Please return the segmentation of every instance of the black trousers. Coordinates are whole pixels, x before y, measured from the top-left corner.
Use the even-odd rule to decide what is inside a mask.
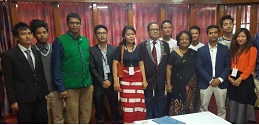
[[[38,100],[34,102],[26,103],[18,103],[17,120],[19,124],[47,124],[48,120],[47,109],[47,103],[45,99],[43,100]]]
[[[119,124],[120,122],[120,117],[118,109],[118,93],[114,91],[113,86],[109,86],[111,87],[105,89],[103,88],[96,90],[94,90],[94,102],[96,110],[95,116],[96,118],[96,123],[99,124],[103,124],[104,122],[104,95],[106,95],[108,99],[110,106],[112,113],[111,111],[112,119],[112,123]]]

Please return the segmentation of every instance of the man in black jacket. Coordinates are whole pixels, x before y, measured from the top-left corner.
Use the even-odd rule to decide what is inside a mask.
[[[13,36],[17,39],[18,45],[2,54],[2,65],[3,73],[8,100],[11,107],[12,111],[17,112],[17,117],[18,123],[31,123],[29,124],[35,123],[46,124],[48,119],[47,114],[47,103],[46,103],[49,93],[44,73],[41,55],[39,51],[31,47],[31,42],[32,34],[30,30],[28,25],[22,22],[19,22],[14,26],[13,31]]]
[[[94,91],[93,96],[94,94],[94,100],[96,111],[95,115],[97,124],[104,123],[104,95],[106,95],[108,99],[112,113],[112,123],[116,123],[117,125],[120,121],[120,118],[118,110],[118,94],[113,88],[112,64],[113,56],[115,49],[116,48],[112,46],[108,44],[107,45],[108,36],[108,32],[107,28],[103,25],[99,25],[94,28],[94,32],[96,37],[98,41],[98,44],[90,48],[90,55],[91,53],[90,61],[90,71],[93,79]]]
[[[147,29],[150,39],[146,40],[139,44],[140,48],[140,57],[144,62],[145,71],[147,82],[148,84],[143,86],[147,86],[145,90],[144,89],[145,98],[145,102],[147,111],[146,118],[148,119],[161,117],[163,116],[164,100],[165,85],[166,77],[166,70],[167,62],[170,52],[168,43],[160,40],[159,37],[159,25],[155,22],[151,22],[147,27]],[[154,99],[153,96],[153,90],[154,92]]]

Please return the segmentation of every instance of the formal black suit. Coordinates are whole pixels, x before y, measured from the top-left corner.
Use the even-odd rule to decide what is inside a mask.
[[[104,58],[97,44],[97,45],[94,46],[90,48],[90,56],[91,54],[90,61],[90,71],[93,79],[94,91],[94,100],[96,111],[95,116],[96,114],[96,123],[104,123],[104,95],[106,94],[107,97],[110,105],[112,116],[112,123],[117,123],[117,125],[120,121],[120,118],[118,110],[118,93],[115,91],[114,90],[113,83],[112,68],[113,54],[114,56],[115,47],[111,46],[112,45],[107,44],[107,48],[106,52],[107,60],[110,70],[110,73],[108,73],[108,80],[112,83],[110,87],[108,88],[103,88],[102,86],[103,82],[107,79],[104,79],[104,73],[103,64]]]
[[[14,104],[12,103],[18,102],[18,106],[17,117],[18,123],[47,123],[47,113],[45,96],[49,94],[43,68],[40,52],[32,47],[32,52],[35,58],[35,69],[33,70],[30,66],[25,56],[19,47],[19,46],[14,47],[14,48],[7,51],[2,54],[2,65],[3,73],[9,104]]]
[[[145,100],[147,112],[147,116],[146,117],[147,119],[161,117],[163,116],[164,94],[165,89],[166,73],[167,62],[170,52],[169,46],[167,42],[162,41],[158,39],[157,42],[160,42],[161,53],[161,57],[160,62],[157,69],[156,66],[152,53],[151,47],[150,40],[145,41],[139,44],[140,48],[140,57],[144,62],[146,77],[148,85],[144,92],[145,96]],[[153,90],[155,90],[154,103],[152,100],[153,94]]]

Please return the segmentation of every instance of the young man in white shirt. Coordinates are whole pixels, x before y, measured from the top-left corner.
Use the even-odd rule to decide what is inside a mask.
[[[169,44],[170,52],[179,46],[177,46],[177,41],[171,38],[172,28],[172,22],[169,20],[164,20],[161,24],[161,29],[163,36],[160,38],[159,39],[168,43]]]
[[[194,50],[197,51],[200,47],[204,46],[204,44],[200,42],[199,43],[200,28],[196,25],[194,25],[190,27],[189,30],[192,36],[192,41],[189,47],[189,48]]]
[[[223,36],[222,36],[218,38],[218,42],[224,45],[228,46],[229,49],[230,47],[231,41],[233,36],[233,32],[232,34],[234,25],[233,22],[234,24],[234,20],[230,15],[226,15],[224,16],[220,19],[220,25],[223,31]]]

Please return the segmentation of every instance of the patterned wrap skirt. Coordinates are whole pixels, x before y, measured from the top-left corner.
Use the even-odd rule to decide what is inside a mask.
[[[121,107],[124,123],[132,123],[135,121],[140,120],[144,120],[146,115],[146,109],[145,104],[144,91],[142,85],[142,77],[141,72],[139,67],[134,67],[134,71],[135,71],[134,75],[129,75],[128,70],[129,72],[129,67],[125,67],[124,70],[124,77],[120,79],[120,86],[122,90],[120,93]]]

